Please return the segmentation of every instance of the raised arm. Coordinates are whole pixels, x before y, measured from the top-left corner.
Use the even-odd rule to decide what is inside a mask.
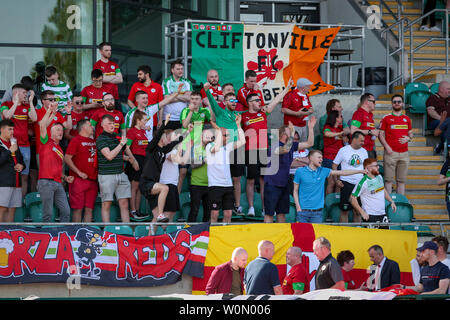
[[[288,82],[288,84],[282,92],[275,97],[274,98],[268,106],[267,104],[266,111],[267,113],[271,113],[279,103],[281,103],[284,97],[289,91],[292,86],[293,86],[293,81],[291,77]]]

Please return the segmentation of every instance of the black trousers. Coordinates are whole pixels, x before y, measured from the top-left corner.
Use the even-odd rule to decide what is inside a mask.
[[[436,8],[436,0],[427,0],[425,5],[423,14],[425,14],[431,11]],[[435,26],[436,24],[435,13],[434,13],[423,19],[421,24],[422,26],[427,24],[428,17],[430,20],[430,28]]]
[[[190,188],[191,201],[190,212],[188,216],[188,222],[197,222],[197,217],[200,207],[201,202],[203,206],[203,217],[202,222],[206,222],[210,221],[210,212],[208,194],[208,186],[199,186],[191,185]]]

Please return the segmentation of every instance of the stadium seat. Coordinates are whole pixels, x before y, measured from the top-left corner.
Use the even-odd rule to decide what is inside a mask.
[[[262,221],[264,220],[264,216],[262,214],[262,202],[261,195],[255,191],[254,196],[254,202],[255,216],[251,217],[252,216],[245,215],[245,218],[251,220]],[[241,194],[241,205],[243,209],[244,213],[248,211],[249,206],[246,194]],[[244,216],[239,216],[242,217]]]
[[[404,195],[397,193],[391,193],[390,195],[392,199],[396,204],[399,203],[409,203],[409,199]]]
[[[412,82],[405,85],[404,94],[405,103],[407,104],[411,104],[411,93],[415,92],[419,92],[430,93],[430,90],[426,84],[419,82]]]
[[[332,194],[328,194],[325,198],[324,217],[326,217],[324,221],[324,222],[327,220],[331,220],[331,222],[340,222],[341,209],[339,208],[340,200],[340,193],[330,193]],[[349,222],[353,222],[353,210],[350,210],[349,215]]]
[[[136,225],[134,232],[134,236],[137,238],[144,237],[149,235],[150,226],[148,225],[138,225],[137,227]]]
[[[285,216],[286,223],[295,223],[296,221],[296,209],[294,204],[294,206],[290,205],[290,207],[289,214]],[[275,218],[276,220],[276,217]]]
[[[126,225],[113,225],[115,226],[107,225],[109,226],[105,226],[104,231],[120,235],[133,236],[134,236],[134,234],[133,230],[130,226]]]
[[[392,225],[388,227],[390,228],[388,229],[393,230],[403,230],[403,227],[399,225]]]
[[[435,236],[432,232],[430,228],[428,226],[412,225],[405,225],[407,226],[403,226],[403,230],[408,231],[416,231],[418,236],[421,237],[433,237]]]
[[[244,193],[246,193],[246,183],[247,181],[246,176],[241,176],[241,194]]]
[[[102,222],[101,210],[102,204],[101,198],[98,196],[95,203],[93,212],[93,216],[94,222]],[[111,206],[110,213],[110,222],[117,222],[120,217],[120,210],[117,203],[113,202]]]
[[[25,206],[28,213],[27,215],[30,217],[32,222],[42,222],[42,205],[41,201],[40,194],[39,192],[30,192],[32,193],[28,193],[25,197]],[[56,222],[57,210],[54,206],[52,214],[51,221],[52,222]]]
[[[438,92],[439,84],[440,83],[434,83],[434,84],[430,86],[430,93],[432,94],[436,94]]]
[[[183,208],[185,206],[190,206],[190,202],[191,200],[190,196],[190,192],[182,192],[179,196],[180,204],[180,208]]]
[[[25,207],[26,206],[24,206],[16,208],[14,216],[14,222],[25,222],[25,221],[27,217],[27,211]]]
[[[413,208],[411,204],[407,203],[400,202],[395,204],[397,208],[396,212],[393,212],[391,205],[389,204],[386,209],[386,213],[391,223],[406,222],[411,222],[413,218]]]
[[[168,225],[165,230],[165,231],[163,232],[167,234],[175,232],[184,228],[183,227],[182,225]]]
[[[182,190],[181,188],[181,193],[187,192],[191,191],[189,190],[190,184],[190,174],[187,174],[184,180],[183,181]]]

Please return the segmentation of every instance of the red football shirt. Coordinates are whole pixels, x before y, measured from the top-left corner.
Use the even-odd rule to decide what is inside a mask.
[[[145,86],[143,83],[139,82],[134,83],[129,93],[128,100],[130,100],[136,105],[135,95],[137,91],[142,91],[147,92],[148,96],[148,105],[152,105],[158,103],[164,99],[162,86],[155,82],[153,80],[149,86]],[[158,122],[158,113],[153,114],[153,123],[156,125]]]
[[[211,95],[214,97],[217,102],[219,102],[218,100],[218,96],[221,95],[223,96],[222,88],[219,84],[217,88],[217,89],[213,87],[210,87],[209,92],[210,90]],[[204,88],[201,88],[200,92],[202,99],[207,98],[206,92],[205,92]],[[207,105],[203,104],[204,107],[207,107]]]
[[[30,146],[28,135],[28,119],[29,121],[28,113],[30,107],[28,103],[24,105],[17,105],[16,109],[12,118],[14,125],[14,138],[16,138],[18,146],[25,147]],[[3,111],[11,109],[14,103],[11,101],[6,101],[1,105],[0,112],[2,115]]]
[[[47,111],[43,106],[42,108],[38,109],[36,109],[37,116],[37,120],[34,125],[35,137],[36,137],[35,142],[36,140],[36,153],[40,154],[40,148],[42,144],[41,142],[40,135],[40,130],[39,123],[45,115]],[[51,128],[54,123],[59,123],[63,124],[67,120],[66,119],[60,112],[56,112],[56,113],[50,124],[47,128],[47,133],[48,137],[51,137]]]
[[[282,106],[281,108],[285,108],[297,112],[304,108],[308,109],[312,107],[311,103],[308,96],[299,93],[298,88],[293,90],[289,91],[283,99]],[[303,127],[307,124],[305,120],[306,116],[300,117],[288,115],[284,114],[284,125],[288,125],[290,120],[294,126]]]
[[[241,87],[238,91],[237,98],[240,103],[247,109],[248,109],[248,105],[246,99],[248,95],[252,93],[256,93],[259,97],[261,100],[261,106],[265,105],[265,104],[262,92],[259,90],[257,90],[249,89],[245,83],[244,83],[243,87]]]
[[[310,291],[310,287],[307,278],[307,273],[303,264],[300,263],[292,267],[284,279],[282,285],[283,295],[293,295],[295,290],[303,290],[303,293],[306,293]]]
[[[339,150],[339,149],[343,147],[343,143],[342,136],[337,136],[332,138],[328,137],[325,136],[325,132],[328,131],[335,133],[341,132],[344,130],[343,129],[342,125],[337,128],[333,127],[329,125],[325,125],[323,130],[324,134],[323,139],[324,144],[323,147],[324,147],[323,152],[323,157],[327,159],[334,160]]]
[[[373,114],[370,112],[368,112],[361,107],[353,113],[351,124],[352,125],[362,130],[373,130],[376,128],[375,125],[373,118]],[[363,147],[368,151],[372,151],[374,148],[375,142],[376,141],[371,138],[374,136],[370,135],[366,135],[365,138],[364,146]]]
[[[391,113],[391,114],[386,115],[381,119],[380,129],[385,132],[386,143],[387,142],[394,152],[398,152],[400,153],[408,151],[408,143],[402,144],[398,140],[404,136],[408,136],[409,131],[412,130],[412,124],[411,120],[408,116],[404,115],[397,116]]]
[[[146,132],[145,129],[138,129],[134,127],[128,130],[127,135],[128,141],[127,143],[130,147],[131,152],[135,155],[140,155],[145,156],[146,154],[146,149],[148,144],[148,140],[146,136]]]
[[[87,104],[91,104],[96,103],[101,104],[103,99],[103,94],[108,93],[112,94],[115,99],[119,99],[118,91],[117,86],[107,83],[103,83],[102,87],[101,88],[97,88],[92,85],[87,86],[81,90],[81,95],[83,98],[83,102]]]
[[[39,179],[49,179],[62,183],[62,173],[64,153],[59,144],[47,136],[44,140],[41,136],[39,140],[41,144],[39,156],[39,160],[40,164],[39,169]]]
[[[246,150],[263,149],[267,149],[268,145],[267,136],[267,116],[263,111],[255,113],[246,112],[242,114],[241,122],[242,128],[245,133],[246,142],[245,149]]]
[[[116,74],[121,72],[120,68],[116,62],[110,60],[105,63],[100,59],[94,64],[93,69],[99,69],[102,71],[103,75],[112,76],[116,75]],[[114,87],[117,92],[118,88],[116,84],[108,83]]]
[[[95,128],[95,137],[97,138],[103,131],[101,124],[102,117],[107,114],[113,115],[114,119],[114,127],[115,127],[114,131],[116,134],[120,134],[120,130],[125,128],[125,123],[124,118],[122,112],[118,111],[119,110],[108,111],[103,108],[99,109],[95,109],[97,110],[92,114],[91,119],[91,123]]]
[[[78,134],[77,123],[82,120],[86,119],[90,119],[89,110],[88,111],[84,111],[80,113],[78,113],[74,111],[73,110],[71,114],[72,122],[72,128],[69,133],[72,137],[74,137],[78,136]]]
[[[93,180],[97,180],[97,170],[94,165],[96,150],[96,145],[95,140],[91,138],[78,135],[71,140],[66,150],[66,154],[73,155],[72,160],[77,168],[88,175],[88,179]],[[69,169],[70,175],[77,177],[79,177],[76,173]]]
[[[342,272],[345,284],[346,289],[349,290],[353,290],[358,288],[354,280],[353,279],[352,271],[346,272],[342,267]]]

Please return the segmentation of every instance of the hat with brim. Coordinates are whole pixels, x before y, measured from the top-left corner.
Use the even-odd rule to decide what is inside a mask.
[[[416,249],[416,250],[421,252],[427,249],[430,249],[436,251],[438,250],[438,245],[432,241],[426,241],[422,246]]]

